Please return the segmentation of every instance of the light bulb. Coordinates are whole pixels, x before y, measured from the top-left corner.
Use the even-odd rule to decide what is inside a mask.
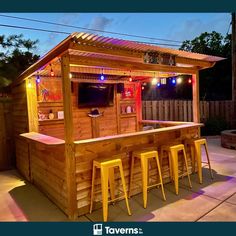
[[[177,84],[181,84],[182,82],[182,78],[177,78]]]
[[[151,85],[156,85],[158,81],[157,82],[157,78],[153,78],[151,83],[153,84]]]

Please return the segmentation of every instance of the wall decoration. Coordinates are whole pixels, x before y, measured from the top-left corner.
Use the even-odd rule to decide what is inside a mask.
[[[147,51],[149,52],[145,52],[143,58],[144,63],[151,64],[157,64],[168,65],[175,66],[175,56],[170,54],[162,54],[155,51]]]
[[[133,87],[128,87],[124,88],[124,91],[122,93],[122,99],[133,98],[134,98],[134,91]]]

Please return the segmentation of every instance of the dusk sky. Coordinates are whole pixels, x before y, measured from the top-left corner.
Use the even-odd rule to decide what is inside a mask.
[[[232,16],[228,13],[0,13],[2,15],[14,16],[46,21],[63,24],[71,25],[79,27],[85,27],[93,29],[145,36],[179,41],[190,40],[204,32],[218,31],[223,35],[227,34]],[[25,38],[33,40],[39,39],[38,49],[35,53],[42,55],[44,54],[55,46],[67,36],[66,34],[60,34],[20,29],[9,28],[0,26],[0,35],[23,34]],[[27,27],[31,27],[49,30],[63,31],[68,33],[77,32],[82,30],[59,26],[8,18],[0,16],[0,24],[14,25]],[[179,45],[182,43],[157,41],[146,39],[127,37],[120,35],[113,35],[111,34],[94,32],[94,33],[106,36],[145,42],[166,43]],[[171,46],[174,48],[178,48],[178,46]]]

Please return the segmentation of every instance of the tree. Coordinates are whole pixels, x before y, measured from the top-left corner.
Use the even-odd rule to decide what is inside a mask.
[[[10,85],[11,82],[15,79],[27,68],[39,59],[39,55],[37,55],[32,52],[36,47],[38,40],[34,41],[33,41],[29,39],[24,39],[22,34],[18,35],[11,35],[7,37],[4,35],[0,35],[0,48],[2,48],[0,55],[0,89],[2,89]]]
[[[203,33],[199,36],[192,40],[187,40],[182,43],[180,50],[184,50],[193,52],[223,57],[227,59],[216,63],[216,65],[212,68],[201,70],[199,74],[200,80],[199,87],[200,85],[200,98],[208,100],[216,100],[231,99],[232,90],[231,88],[232,80],[231,57],[231,35],[227,35],[224,37],[219,33],[214,31],[210,33],[207,32]]]

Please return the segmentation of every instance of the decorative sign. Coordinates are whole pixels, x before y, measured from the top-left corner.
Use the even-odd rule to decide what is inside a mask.
[[[166,65],[175,66],[175,56],[170,54],[161,54],[157,52],[153,51],[154,52],[151,51],[144,53],[144,58],[143,56],[144,63],[151,64],[159,64]]]
[[[134,91],[132,87],[128,87],[123,89],[125,90],[122,92],[122,99],[133,98],[134,98]]]

